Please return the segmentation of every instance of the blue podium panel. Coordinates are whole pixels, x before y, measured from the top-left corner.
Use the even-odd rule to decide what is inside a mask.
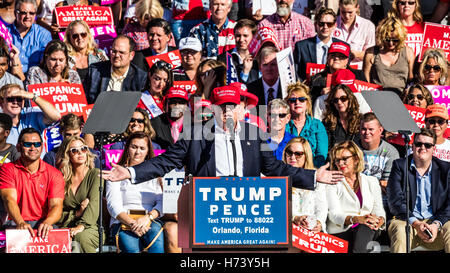
[[[192,213],[191,224],[191,247],[240,247],[244,248],[253,247],[287,247],[291,245],[292,232],[291,215],[291,186],[289,177],[221,177],[203,178],[193,178],[190,186],[191,198],[190,204]]]

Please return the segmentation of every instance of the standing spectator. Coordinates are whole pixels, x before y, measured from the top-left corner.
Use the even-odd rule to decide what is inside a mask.
[[[197,38],[191,37],[182,38],[179,42],[179,47],[181,58],[181,66],[177,67],[172,70],[174,78],[174,81],[195,81],[195,78],[197,71],[202,59],[202,46],[201,42]]]
[[[43,59],[40,65],[31,67],[28,72],[27,77],[26,84],[38,84],[52,82],[65,82],[72,83],[81,84],[81,80],[78,74],[75,70],[69,68],[68,59],[68,50],[64,42],[57,40],[52,40],[46,47],[44,54]]]
[[[189,36],[190,30],[197,25],[209,17],[209,2],[211,1],[205,0],[200,1],[196,0],[172,0],[172,15],[171,26],[173,30],[174,37],[177,43],[181,40],[179,39]]]
[[[20,134],[17,148],[21,155],[19,159],[13,162],[5,164],[0,169],[0,194],[10,219],[5,223],[4,228],[9,228],[24,229],[29,231],[32,237],[38,236],[45,239],[55,223],[60,219],[63,211],[64,187],[64,179],[60,171],[44,162],[40,158],[43,147],[40,132],[33,128],[26,128]],[[37,234],[34,233],[34,229],[37,229]]]
[[[447,61],[446,55],[442,49],[431,48],[426,50],[423,56],[422,62],[420,63],[418,77],[418,81],[424,85],[446,85],[449,83],[448,72],[449,71]]]
[[[95,103],[96,98],[101,92],[110,91],[136,91],[140,92],[144,87],[147,80],[147,73],[139,68],[131,62],[135,55],[134,46],[134,41],[127,36],[119,35],[114,41],[111,50],[111,57],[110,61],[106,61],[95,63],[89,66],[88,74],[83,84],[88,104]]]
[[[12,84],[8,84],[0,88],[0,100],[3,113],[8,114],[12,119],[12,128],[7,140],[8,143],[15,145],[18,143],[19,136],[22,130],[29,127],[32,127],[40,133],[48,126],[54,122],[58,121],[61,117],[60,113],[51,103],[33,93],[24,90],[18,85]],[[24,110],[25,100],[32,100],[40,108],[41,112],[33,111],[28,107]]]
[[[350,65],[357,65],[359,70],[361,70],[363,66],[363,62],[365,51],[369,48],[375,45],[375,26],[371,21],[360,16],[358,14],[359,7],[358,0],[339,0],[339,6],[340,14],[337,19],[337,27],[333,35],[335,37],[349,43],[351,48]]]
[[[450,237],[449,206],[450,202],[449,198],[450,194],[449,182],[450,176],[449,171],[450,163],[438,159],[432,156],[435,148],[436,138],[435,133],[428,129],[422,128],[420,133],[415,133],[412,148],[412,155],[408,156],[407,160],[407,172],[405,175],[405,157],[394,161],[388,183],[387,191],[390,211],[396,217],[389,223],[388,232],[391,243],[391,252],[398,253],[406,253],[406,234],[405,228],[406,224],[411,225],[409,244],[412,249],[420,245],[433,250],[440,250],[444,249],[446,253],[450,253]],[[410,190],[409,219],[406,219],[406,212],[405,199],[406,197],[404,176],[408,175]],[[426,229],[431,233],[431,237],[427,236]]]
[[[23,73],[26,74],[29,68],[39,64],[42,58],[44,50],[47,45],[52,39],[51,34],[49,31],[35,23],[35,19],[37,10],[37,4],[35,0],[16,0],[15,6],[16,18],[13,24],[8,25],[7,27],[12,36],[14,45],[20,53],[19,56],[20,64],[16,63],[16,65],[22,66]]]
[[[448,127],[448,121],[449,117],[447,107],[440,104],[435,104],[427,107],[425,114],[425,120],[426,128],[432,130],[436,136],[436,142],[435,148],[433,152],[433,156],[440,159],[444,161],[450,162],[450,140],[444,137],[444,135]]]
[[[57,156],[58,168],[62,173],[65,181],[65,192],[63,206],[63,213],[57,224],[59,228],[70,228],[70,235],[74,241],[80,243],[81,253],[95,253],[99,245],[99,233],[97,223],[99,216],[99,198],[100,194],[99,189],[101,182],[99,176],[99,169],[94,167],[94,161],[95,155],[90,152],[83,138],[76,136],[65,138]]]
[[[316,35],[313,22],[308,18],[296,12],[291,9],[294,0],[276,0],[277,6],[277,12],[262,20],[258,25],[259,28],[264,27],[269,27],[276,33],[281,49],[285,49],[289,47],[294,48],[295,42],[312,37]]]
[[[329,233],[340,238],[348,241],[349,245],[348,249],[350,253],[368,253],[368,243],[376,239],[380,234],[380,230],[385,228],[386,218],[385,211],[383,208],[381,191],[378,180],[372,176],[368,176],[362,173],[364,169],[364,160],[363,153],[353,141],[345,141],[339,143],[330,150],[330,159],[332,168],[341,170],[344,175],[344,181],[333,187],[327,187],[327,198],[329,210],[328,215],[327,228]]]
[[[217,56],[235,47],[235,42],[233,30],[236,23],[227,17],[231,9],[232,4],[232,0],[211,0],[210,5],[211,17],[190,30],[190,36],[197,38],[201,41],[203,50],[202,56],[206,58],[212,58],[216,60]]]
[[[383,86],[383,90],[388,90],[393,91],[400,95],[403,91],[409,81],[413,79],[413,66],[415,57],[411,48],[405,45],[406,35],[406,30],[402,23],[398,19],[391,17],[387,17],[380,22],[376,32],[376,46],[369,48],[366,52],[364,59],[363,69],[367,81]]]
[[[268,109],[268,125],[270,138],[267,140],[270,148],[272,149],[275,157],[279,160],[283,160],[283,152],[286,145],[295,136],[290,133],[286,131],[286,125],[289,121],[291,116],[289,106],[284,100],[280,99],[275,99],[269,102]]]

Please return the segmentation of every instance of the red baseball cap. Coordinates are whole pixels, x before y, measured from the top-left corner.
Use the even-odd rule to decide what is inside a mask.
[[[216,105],[221,105],[225,103],[241,104],[240,103],[240,91],[237,87],[230,85],[226,86],[225,86],[214,88],[211,97],[211,102]]]
[[[183,99],[187,101],[189,100],[188,93],[185,89],[178,87],[171,87],[167,92],[166,97],[165,95],[164,100],[166,100],[172,98],[179,98]]]
[[[329,49],[328,54],[335,53],[340,53],[348,57],[350,56],[350,47],[348,44],[341,42],[334,42],[336,43],[332,43]]]
[[[355,78],[356,80],[354,73],[347,69],[342,69],[338,70],[332,74],[331,85],[333,86],[341,84],[347,85],[352,91],[354,93],[358,93],[357,89],[355,85]]]
[[[237,87],[240,92],[240,96],[246,97],[247,103],[247,107],[250,108],[256,107],[258,103],[258,97],[255,95],[247,91],[248,90],[246,85],[240,82],[234,82],[229,85]]]

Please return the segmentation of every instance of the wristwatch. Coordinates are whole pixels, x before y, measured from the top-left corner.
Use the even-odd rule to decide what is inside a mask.
[[[33,94],[33,95],[32,101],[35,102],[37,101],[35,100],[39,97],[35,94]]]

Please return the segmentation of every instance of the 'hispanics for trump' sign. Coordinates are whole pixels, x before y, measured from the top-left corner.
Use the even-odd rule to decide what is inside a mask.
[[[448,61],[450,61],[450,55],[449,57],[450,49],[450,26],[433,23],[426,22],[425,25],[421,51],[419,59],[421,62],[423,57],[426,50],[430,48],[437,48],[442,49],[445,53]]]
[[[326,233],[318,232],[313,232],[307,229],[297,225],[293,223],[292,232],[292,242],[293,246],[300,249],[310,253],[347,253],[348,247],[348,242],[337,237]]]
[[[233,247],[237,245],[248,247],[262,246],[267,247],[288,247],[291,243],[291,209],[290,205],[291,193],[290,181],[288,177],[220,177],[208,178],[193,178],[190,184],[192,210],[191,231],[192,229],[191,247]]]
[[[6,252],[9,253],[71,253],[71,246],[70,229],[53,229],[49,231],[47,238],[44,238],[36,236],[32,237],[28,230],[6,229]],[[34,231],[35,235],[37,232],[35,229]]]
[[[57,7],[55,8],[57,24],[62,28],[66,28],[72,21],[77,20],[84,20],[89,26],[100,25],[113,25],[114,21],[111,9],[109,6],[63,6],[61,7]]]
[[[178,50],[173,50],[175,51],[171,51],[164,54],[154,55],[155,56],[146,57],[146,60],[150,68],[151,67],[157,62],[160,61],[164,61],[168,63],[172,66],[172,69],[181,65],[181,58],[180,51]]]

